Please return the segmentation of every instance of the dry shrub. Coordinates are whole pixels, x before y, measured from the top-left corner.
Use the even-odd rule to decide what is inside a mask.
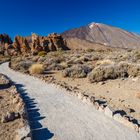
[[[38,51],[38,56],[42,56],[42,57],[46,56],[47,53],[44,51],[40,51],[39,53]]]
[[[7,56],[0,55],[0,63],[5,62],[10,60],[10,58],[11,57]]]
[[[116,65],[118,64],[108,65],[100,65],[96,67],[88,74],[88,78],[90,82],[97,82],[104,81],[110,79],[122,78],[127,77],[129,76],[127,70],[128,72],[128,67],[127,63],[119,63],[121,64]]]
[[[68,68],[68,66],[67,62],[61,62],[60,65],[63,69]]]
[[[118,76],[115,78],[119,77],[123,77],[121,78],[128,77],[129,76],[128,72],[129,66],[130,64],[126,62],[122,62],[124,61],[121,62],[117,65],[114,67],[114,73]]]
[[[86,77],[88,73],[93,69],[88,66],[84,65],[75,65],[69,68],[66,68],[63,72],[63,74],[62,72],[63,77],[67,77],[78,78],[82,78]]]
[[[113,65],[114,63],[114,62],[108,59],[104,59],[104,60],[97,61],[96,65]]]
[[[94,52],[95,50],[91,48],[89,48],[85,51],[90,52]]]
[[[140,75],[140,65],[139,64],[135,65],[137,64],[131,64],[129,67],[128,72],[129,76],[135,77]]]
[[[140,59],[140,51],[136,51],[135,54],[136,59]]]
[[[95,68],[88,74],[88,78],[90,82],[98,82],[103,81],[109,79],[114,79],[116,77],[116,73],[114,73],[114,65],[110,65],[106,66],[99,66]]]
[[[50,52],[49,54],[54,57],[59,58],[60,57],[64,57],[65,51],[63,51],[59,50],[59,51]]]
[[[29,69],[30,74],[42,74],[44,72],[44,68],[42,64],[33,64]]]
[[[31,60],[23,60],[17,63],[18,65],[16,66],[20,68],[18,69],[28,70],[29,68],[33,63]]]
[[[121,62],[117,64],[105,65],[100,65],[96,67],[88,74],[88,79],[89,77],[90,82],[98,82],[110,79],[123,78],[131,76],[132,77],[140,76],[140,65],[136,64],[132,64],[127,62]]]
[[[140,93],[136,93],[135,97],[139,99],[140,99]]]

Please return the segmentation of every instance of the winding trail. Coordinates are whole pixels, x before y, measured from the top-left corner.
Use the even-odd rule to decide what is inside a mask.
[[[75,97],[69,96],[71,95],[66,94],[66,91],[55,87],[51,84],[47,84],[36,78],[22,74],[18,72],[15,72],[8,67],[8,63],[0,64],[0,72],[6,75],[17,84],[18,89],[22,91],[22,95],[27,105],[29,114],[29,118],[33,132],[33,140],[45,140],[49,139],[56,140],[140,140],[140,135],[134,131],[111,119],[105,116],[101,113],[97,111],[92,107],[83,103]]]

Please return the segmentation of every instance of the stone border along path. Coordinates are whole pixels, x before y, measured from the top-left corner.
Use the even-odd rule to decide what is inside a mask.
[[[80,92],[76,90],[72,91],[72,87],[70,87],[70,88],[66,86],[66,88],[64,86],[64,85],[60,83],[60,84],[56,82],[53,82],[53,80],[47,81],[49,80],[45,80],[45,76],[43,77],[39,75],[36,75],[36,77],[37,77],[43,81],[47,83],[51,83],[55,86],[58,86],[58,88],[65,89],[67,92],[68,93],[73,96],[75,96],[79,99],[83,101],[81,102],[88,104],[88,105],[92,105],[95,109],[103,113],[107,116],[124,125],[135,130],[136,132],[140,133],[140,122],[131,116],[127,115],[127,113],[123,110],[115,110],[107,104],[107,101],[99,99],[97,99],[93,96],[90,96],[83,92],[83,93]]]
[[[3,84],[2,84],[0,89],[5,89],[11,94],[10,96],[12,103],[16,105],[16,112],[7,112],[7,114],[3,114],[1,121],[1,122],[6,124],[7,123],[11,121],[13,121],[18,118],[22,118],[24,122],[24,126],[19,129],[15,130],[16,134],[14,139],[17,140],[31,140],[32,138],[31,130],[29,124],[28,120],[28,116],[27,109],[20,95],[20,94],[17,89],[15,84],[10,79],[9,80],[7,76],[3,75],[2,76]]]
[[[121,117],[118,113],[114,114],[113,110],[108,106],[101,105],[92,97],[89,98],[88,96],[77,93],[72,95],[76,95],[79,99],[82,99],[83,103],[79,100],[73,96],[71,96],[72,92],[69,92],[71,94],[66,94],[69,93],[65,89],[61,89],[57,86],[52,84],[47,84],[39,79],[32,76],[26,75],[12,70],[8,67],[8,63],[3,63],[5,64],[0,65],[0,72],[6,75],[18,84],[22,84],[24,89],[27,93],[30,98],[35,98],[36,104],[36,108],[38,108],[40,114],[44,117],[37,118],[40,126],[34,124],[34,128],[32,128],[32,121],[31,124],[32,134],[34,140],[44,140],[48,139],[59,140],[113,140],[140,140],[140,134],[133,130],[123,125],[118,122],[126,121],[128,124],[128,120]],[[117,121],[112,120],[113,117]],[[30,115],[29,118],[30,120]]]

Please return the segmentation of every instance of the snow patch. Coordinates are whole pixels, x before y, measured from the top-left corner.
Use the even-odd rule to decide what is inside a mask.
[[[92,24],[90,24],[89,27],[91,29],[95,26]]]
[[[99,23],[94,23],[94,22],[90,24],[89,25],[90,30],[91,29],[96,26],[99,26]]]

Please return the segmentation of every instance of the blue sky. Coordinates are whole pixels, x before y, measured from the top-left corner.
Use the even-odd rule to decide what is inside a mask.
[[[46,35],[52,32],[56,32],[60,33],[64,31],[75,27],[79,27],[87,24],[91,22],[97,22],[106,24],[122,28],[132,32],[140,33],[140,0],[0,0],[0,33],[5,33],[9,34],[13,38],[16,34],[25,36],[29,35],[34,32],[40,35]]]

